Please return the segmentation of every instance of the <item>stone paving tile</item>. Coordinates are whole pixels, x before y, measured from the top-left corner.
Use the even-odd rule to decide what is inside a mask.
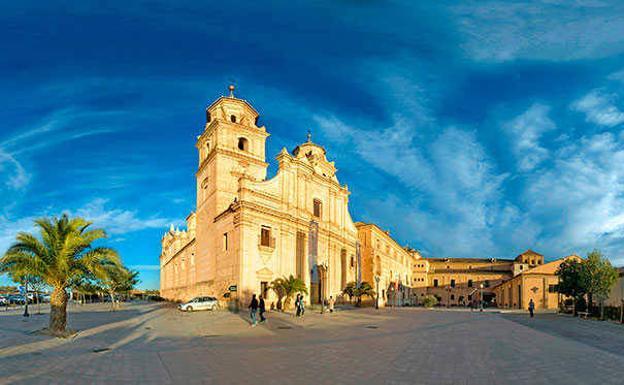
[[[100,306],[87,306],[72,310],[70,325],[83,330],[72,340],[58,340],[27,333],[48,321],[41,318],[23,323],[17,315],[0,315],[0,329],[5,340],[0,343],[0,384],[236,384],[240,383],[287,384],[297,383],[334,384],[591,384],[624,384],[624,327],[549,315],[540,315],[533,320],[521,314],[508,314],[430,311],[419,309],[382,310],[364,309],[322,315],[310,312],[303,320],[287,314],[269,313],[269,323],[250,328],[246,313],[202,312],[187,314],[157,305],[134,305],[121,312],[110,313]],[[107,348],[111,350],[94,353],[93,348]]]

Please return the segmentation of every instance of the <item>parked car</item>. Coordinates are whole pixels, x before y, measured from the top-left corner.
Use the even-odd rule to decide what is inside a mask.
[[[3,296],[0,296],[0,306],[7,306],[9,302],[8,301],[7,297]]]
[[[178,306],[178,309],[182,311],[186,311],[190,312],[198,310],[214,310],[218,305],[218,300],[214,297],[196,297],[189,301]]]
[[[26,298],[22,295],[17,294],[13,294],[8,296],[8,300],[10,304],[14,304],[23,305],[26,303]]]

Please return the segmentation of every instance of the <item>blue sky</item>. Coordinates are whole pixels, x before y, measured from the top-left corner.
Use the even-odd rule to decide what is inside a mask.
[[[282,147],[293,148],[311,130],[315,141],[325,146],[339,169],[338,177],[352,191],[350,208],[353,219],[374,222],[389,230],[395,238],[432,256],[481,257],[513,257],[529,247],[551,258],[601,248],[615,264],[624,265],[624,3],[616,1],[550,1],[384,2],[380,1],[286,2],[158,2],[17,2],[0,6],[1,85],[0,134],[0,253],[9,246],[17,231],[31,231],[33,218],[65,212],[85,216],[110,232],[110,244],[119,250],[127,264],[141,272],[142,287],[157,288],[160,238],[170,223],[180,224],[194,206],[195,138],[203,129],[204,109],[232,83],[237,85],[237,95],[250,101],[261,114],[261,121],[271,133],[266,150],[275,173],[274,157]]]

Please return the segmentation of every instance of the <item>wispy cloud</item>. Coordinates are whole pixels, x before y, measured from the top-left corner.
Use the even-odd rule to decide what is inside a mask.
[[[533,216],[549,227],[548,236],[543,243],[571,251],[603,247],[613,256],[621,255],[621,251],[624,246],[624,171],[621,166],[624,162],[624,143],[620,141],[611,133],[604,133],[586,137],[571,143],[559,150],[552,168],[531,178],[526,197],[532,203],[530,209]]]
[[[160,265],[130,265],[127,267],[134,270],[143,271],[159,271],[160,269]]]
[[[529,1],[513,2],[493,0],[489,1],[472,1],[451,7],[451,13],[458,19],[457,24],[463,42],[462,46],[471,58],[481,61],[496,62],[512,61],[518,59],[564,61],[602,58],[624,52],[624,35],[612,32],[624,29],[624,19],[620,16],[624,10],[624,5],[619,1]]]
[[[614,127],[624,122],[624,113],[615,104],[616,98],[616,94],[605,94],[601,89],[594,89],[579,99],[572,103],[571,108],[574,110],[584,113],[587,121],[601,126]]]
[[[65,108],[53,112],[43,118],[39,123],[19,129],[14,135],[4,139],[0,144],[0,148],[17,156],[24,153],[30,153],[69,141],[85,137],[118,131],[124,128],[116,119],[127,113],[123,111],[99,111],[75,108]]]
[[[412,97],[409,104],[401,103],[398,111],[390,93],[384,93],[380,98],[385,98],[386,112],[392,119],[392,125],[380,129],[375,122],[356,121],[357,127],[344,122],[354,120],[353,116],[339,118],[335,115],[316,114],[312,117],[327,137],[346,148],[350,148],[359,158],[394,178],[406,192],[403,197],[385,194],[385,199],[370,198],[366,205],[368,213],[374,220],[400,227],[399,233],[403,239],[418,239],[421,246],[433,253],[451,253],[455,255],[470,256],[478,249],[484,252],[495,253],[497,248],[492,229],[506,215],[517,212],[507,203],[503,201],[501,188],[508,175],[496,172],[496,167],[477,138],[474,131],[453,126],[440,127],[429,114],[424,100]]]
[[[178,225],[183,225],[183,220],[166,218],[154,215],[143,217],[136,211],[117,208],[111,208],[110,202],[105,199],[97,198],[84,205],[75,209],[67,209],[63,211],[73,216],[79,216],[84,218],[93,222],[95,227],[104,229],[110,234],[117,237],[121,235],[148,229],[161,228],[164,230],[171,224]],[[18,232],[23,231],[31,232],[35,230],[34,224],[34,220],[42,216],[53,216],[58,215],[60,211],[49,208],[36,215],[32,215],[14,219],[0,215],[0,254],[3,252],[13,243]]]
[[[23,188],[28,184],[30,177],[25,170],[21,163],[16,160],[14,156],[6,152],[0,148],[0,182],[4,181],[5,186],[11,189],[15,190]],[[0,191],[2,191],[1,187]]]
[[[549,107],[545,105],[536,103],[520,115],[503,125],[504,129],[511,135],[518,164],[518,168],[522,171],[529,171],[533,169],[548,157],[548,150],[540,145],[540,138],[544,133],[555,129],[555,125],[552,120],[548,117]]]
[[[97,198],[78,209],[70,212],[70,213],[84,218],[94,222],[97,226],[105,229],[111,234],[123,234],[153,228],[165,228],[171,224],[181,224],[182,220],[157,217],[159,216],[140,217],[136,211],[113,208],[107,208],[109,201],[102,198]]]

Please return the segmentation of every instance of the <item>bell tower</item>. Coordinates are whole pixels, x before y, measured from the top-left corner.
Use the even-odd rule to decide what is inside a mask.
[[[257,127],[258,113],[247,101],[234,97],[234,86],[229,86],[229,95],[220,97],[206,109],[206,123],[204,131],[198,138],[196,144],[199,154],[199,166],[196,174],[197,190],[197,210],[200,211],[204,205],[212,206],[210,212],[215,216],[226,210],[238,195],[238,180],[243,175],[256,180],[265,180],[268,165],[265,161],[265,142],[268,135],[264,126]]]
[[[215,223],[215,218],[224,212],[238,199],[240,179],[243,177],[255,180],[265,180],[268,165],[265,161],[265,141],[269,135],[264,127],[257,127],[258,112],[246,101],[234,96],[234,86],[229,86],[229,95],[220,97],[206,108],[206,123],[203,133],[197,138],[196,147],[198,151],[199,161],[196,179],[197,204],[196,209],[197,225],[196,236],[197,264],[196,269],[198,288],[219,285],[215,280],[218,276],[223,278],[223,274],[217,276],[217,270],[225,268],[230,270],[236,255],[236,234],[232,233],[232,229],[222,222]],[[223,288],[214,288],[204,292],[212,292]]]

